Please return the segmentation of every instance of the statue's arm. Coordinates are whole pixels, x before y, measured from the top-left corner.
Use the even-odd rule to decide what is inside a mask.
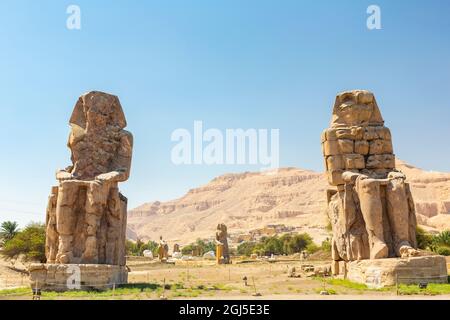
[[[362,174],[353,172],[351,171],[346,171],[342,173],[342,178],[346,184],[355,184],[356,181],[359,176],[362,176]]]
[[[69,180],[73,179],[73,176],[71,172],[72,172],[73,166],[70,166],[64,169],[58,169],[56,172],[56,179],[60,181]]]
[[[133,138],[132,134],[124,130],[121,138],[121,142],[120,147],[115,158],[113,162],[113,170],[107,173],[102,174],[96,177],[98,180],[105,181],[122,182],[128,180],[130,174],[132,155],[133,142]]]

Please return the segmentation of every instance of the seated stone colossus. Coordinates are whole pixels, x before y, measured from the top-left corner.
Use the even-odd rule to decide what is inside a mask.
[[[335,262],[396,257],[405,257],[417,255],[416,246],[416,221],[413,199],[405,175],[395,169],[395,161],[390,130],[386,127],[374,96],[371,92],[359,90],[340,93],[336,98],[331,124],[322,134],[322,147],[329,184],[333,187],[327,191],[328,203],[327,212],[331,222],[333,232],[332,247],[332,257]]]
[[[46,238],[46,251],[47,263],[66,264],[94,264],[125,265],[125,246],[127,199],[119,192],[118,183],[129,179],[133,141],[131,133],[125,131],[126,121],[118,96],[95,91],[81,96],[76,104],[70,119],[71,130],[68,143],[71,153],[72,165],[64,170],[60,170],[55,174],[60,186],[53,187],[47,207]]]

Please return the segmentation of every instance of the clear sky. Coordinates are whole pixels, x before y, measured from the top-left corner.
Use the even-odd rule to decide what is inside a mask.
[[[69,131],[68,120],[78,96],[90,90],[105,91],[119,96],[135,141],[131,179],[121,185],[122,192],[129,198],[129,207],[156,200],[170,200],[181,196],[189,189],[206,183],[213,178],[226,172],[258,171],[260,166],[242,165],[174,165],[171,160],[171,133],[178,128],[193,130],[194,120],[202,120],[205,128],[280,129],[280,167],[291,166],[323,171],[319,133],[328,126],[336,93],[350,89],[367,89],[374,92],[387,125],[392,131],[395,151],[398,157],[427,170],[450,171],[450,98],[450,1],[374,0],[369,1],[229,0],[80,1],[43,1],[2,0],[0,4],[0,82],[1,102],[0,148],[1,152],[0,220],[16,220],[23,226],[31,220],[42,221],[50,188],[55,182],[54,170],[70,165],[70,153],[66,146]],[[382,30],[368,30],[366,7],[376,3],[381,9]],[[66,28],[67,6],[77,4],[81,10],[81,30],[70,30]]]

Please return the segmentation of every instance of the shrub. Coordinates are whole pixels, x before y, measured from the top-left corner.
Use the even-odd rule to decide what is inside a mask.
[[[326,240],[322,242],[321,249],[321,250],[325,251],[330,252],[332,247],[331,242],[331,241],[328,237]]]
[[[307,253],[312,254],[320,250],[320,247],[318,246],[314,243],[310,243],[306,248]]]
[[[445,256],[450,256],[450,247],[444,246],[439,246],[441,247],[437,247],[435,251],[437,254]]]
[[[45,262],[45,224],[33,223],[26,227],[23,231],[18,232],[13,238],[5,242],[1,253],[8,259],[17,259],[20,255],[24,256],[25,261],[36,261]]]
[[[425,232],[422,228],[418,227],[416,229],[416,236],[418,248],[424,250],[428,249],[431,244],[432,244],[433,236],[430,234]]]
[[[446,230],[433,237],[432,242],[434,245],[438,245],[438,246],[442,245],[450,247],[450,231],[448,230]]]

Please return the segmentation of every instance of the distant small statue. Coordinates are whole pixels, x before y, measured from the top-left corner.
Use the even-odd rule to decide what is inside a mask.
[[[230,259],[229,252],[227,236],[228,238],[227,229],[227,228],[225,224],[218,224],[216,234],[216,255],[217,263],[220,264],[226,264],[230,263]]]
[[[336,99],[330,128],[325,130],[322,135],[322,144],[329,184],[335,188],[328,190],[328,214],[331,221],[333,233],[332,246],[332,253],[335,269],[339,260],[348,261],[394,257],[405,257],[417,255],[415,230],[417,226],[412,195],[404,174],[396,170],[390,130],[386,127],[374,96],[371,92],[359,90],[340,93]]]
[[[160,238],[158,250],[158,257],[160,261],[167,261],[168,257],[168,253],[169,249],[168,245],[165,240],[164,241],[162,236],[160,236]]]

